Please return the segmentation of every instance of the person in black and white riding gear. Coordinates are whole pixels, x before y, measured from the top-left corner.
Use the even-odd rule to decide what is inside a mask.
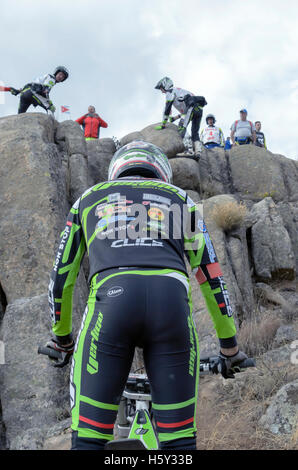
[[[162,123],[154,129],[159,130],[164,129],[167,122],[171,120],[171,111],[173,106],[178,110],[181,115],[181,118],[178,125],[178,131],[182,138],[185,138],[186,130],[190,122],[192,121],[191,136],[194,147],[195,155],[199,156],[201,150],[201,146],[199,132],[202,115],[202,109],[207,103],[204,97],[200,96],[195,96],[193,93],[181,88],[175,87],[172,80],[168,77],[164,77],[156,84],[155,88],[166,94],[166,102],[162,120]]]
[[[35,107],[40,106],[46,110],[49,110],[54,113],[56,109],[49,97],[49,93],[55,84],[65,81],[68,78],[69,74],[68,70],[63,66],[59,66],[54,70],[53,74],[47,74],[36,79],[33,82],[26,84],[20,92],[21,93],[19,106],[18,110],[18,114],[25,113],[32,104]]]

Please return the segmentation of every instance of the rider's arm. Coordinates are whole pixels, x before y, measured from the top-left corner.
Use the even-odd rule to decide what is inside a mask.
[[[223,351],[226,349],[237,348],[236,329],[233,317],[233,312],[230,304],[228,291],[224,281],[223,276],[213,245],[198,209],[194,206],[189,208],[191,215],[191,237],[189,238],[190,231],[185,238],[185,252],[192,269],[200,286],[200,289],[205,300],[208,311],[212,319],[215,330],[219,339],[220,346]]]
[[[71,340],[72,324],[72,302],[73,292],[82,259],[86,249],[79,213],[79,199],[71,209],[68,215],[65,228],[61,234],[58,248],[50,280],[49,289],[49,301],[52,323],[52,330],[54,334],[62,343],[66,343]]]

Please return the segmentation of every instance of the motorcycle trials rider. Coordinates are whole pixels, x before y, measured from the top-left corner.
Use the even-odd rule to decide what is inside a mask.
[[[196,449],[196,417],[199,370],[199,355],[197,334],[192,315],[191,290],[184,257],[186,255],[198,281],[219,340],[222,375],[226,378],[233,378],[232,367],[247,357],[237,346],[236,331],[228,293],[213,245],[198,208],[184,190],[172,185],[172,170],[166,155],[156,145],[135,140],[117,150],[110,163],[107,181],[99,183],[85,191],[70,210],[59,244],[49,286],[49,298],[53,337],[46,345],[58,351],[73,353],[70,382],[70,393],[72,416],[72,450],[89,449],[103,450],[106,443],[113,439],[113,429],[120,400],[132,363],[136,346],[143,348],[144,361],[152,392],[152,407],[161,449],[182,450]],[[87,252],[89,259],[89,273],[90,293],[78,336],[74,345],[72,330],[72,294],[83,256]]]
[[[10,92],[16,96],[20,93],[20,99],[18,111],[18,114],[25,113],[32,104],[35,107],[40,106],[46,110],[50,110],[53,114],[56,109],[49,97],[49,93],[55,84],[65,81],[69,77],[69,73],[65,66],[57,66],[52,74],[47,74],[36,79],[32,82],[27,84],[20,90],[10,87]]]
[[[194,94],[181,88],[174,87],[173,81],[168,77],[164,77],[156,84],[155,89],[159,90],[166,95],[166,102],[161,125],[155,127],[156,130],[160,130],[165,128],[167,121],[172,122],[171,115],[172,105],[178,110],[181,115],[178,127],[178,131],[183,139],[186,133],[187,128],[190,122],[192,122],[191,133],[195,156],[199,158],[202,146],[200,141],[199,132],[203,112],[202,109],[207,103],[204,97],[200,96],[194,96]]]

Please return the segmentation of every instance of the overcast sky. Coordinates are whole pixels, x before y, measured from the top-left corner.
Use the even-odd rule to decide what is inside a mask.
[[[216,115],[217,123],[227,135],[233,121],[239,118],[239,110],[244,107],[248,109],[248,118],[253,121],[261,119],[270,151],[294,158],[298,156],[298,30],[297,26],[298,0],[203,0],[62,0],[51,0],[47,2],[40,0],[0,0],[0,17],[1,59],[0,81],[7,86],[20,87],[39,76],[53,71],[56,65],[65,65],[71,72],[69,80],[52,88],[51,98],[58,110],[61,105],[70,105],[72,120],[86,113],[89,104],[93,104],[101,117],[109,123],[109,129],[101,129],[101,137],[122,136],[161,120],[165,97],[153,87],[165,75],[171,77],[175,84],[196,94],[205,96],[208,103],[203,114],[212,113]],[[17,113],[18,98],[0,92],[0,117]]]

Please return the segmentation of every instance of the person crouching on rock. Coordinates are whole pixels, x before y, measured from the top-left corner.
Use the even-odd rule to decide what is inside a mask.
[[[201,133],[200,138],[201,142],[203,143],[204,147],[208,149],[216,147],[224,147],[225,143],[224,136],[223,132],[221,128],[215,126],[215,124],[216,120],[214,115],[209,113],[206,117],[206,121],[207,127],[204,128]]]
[[[183,139],[185,136],[187,127],[191,121],[192,123],[191,134],[195,155],[199,158],[202,146],[200,141],[199,132],[202,115],[202,109],[207,103],[203,96],[194,96],[194,94],[181,88],[174,87],[173,81],[167,77],[163,77],[157,84],[155,88],[166,94],[166,102],[161,125],[155,127],[156,130],[164,129],[167,122],[172,122],[172,119],[170,115],[172,106],[173,106],[178,110],[181,115],[181,118],[178,125],[178,131]]]
[[[95,107],[91,105],[88,108],[88,113],[77,119],[76,121],[83,127],[85,139],[86,141],[95,140],[99,138],[100,127],[107,128],[108,124],[95,112]]]
[[[53,74],[48,74],[38,78],[32,82],[27,84],[20,90],[12,89],[11,93],[15,95],[20,94],[20,101],[18,110],[18,114],[25,113],[32,104],[35,107],[40,106],[47,111],[54,113],[56,109],[52,102],[49,98],[49,94],[54,85],[64,81],[68,78],[69,74],[68,70],[63,66],[59,66],[54,70]]]

